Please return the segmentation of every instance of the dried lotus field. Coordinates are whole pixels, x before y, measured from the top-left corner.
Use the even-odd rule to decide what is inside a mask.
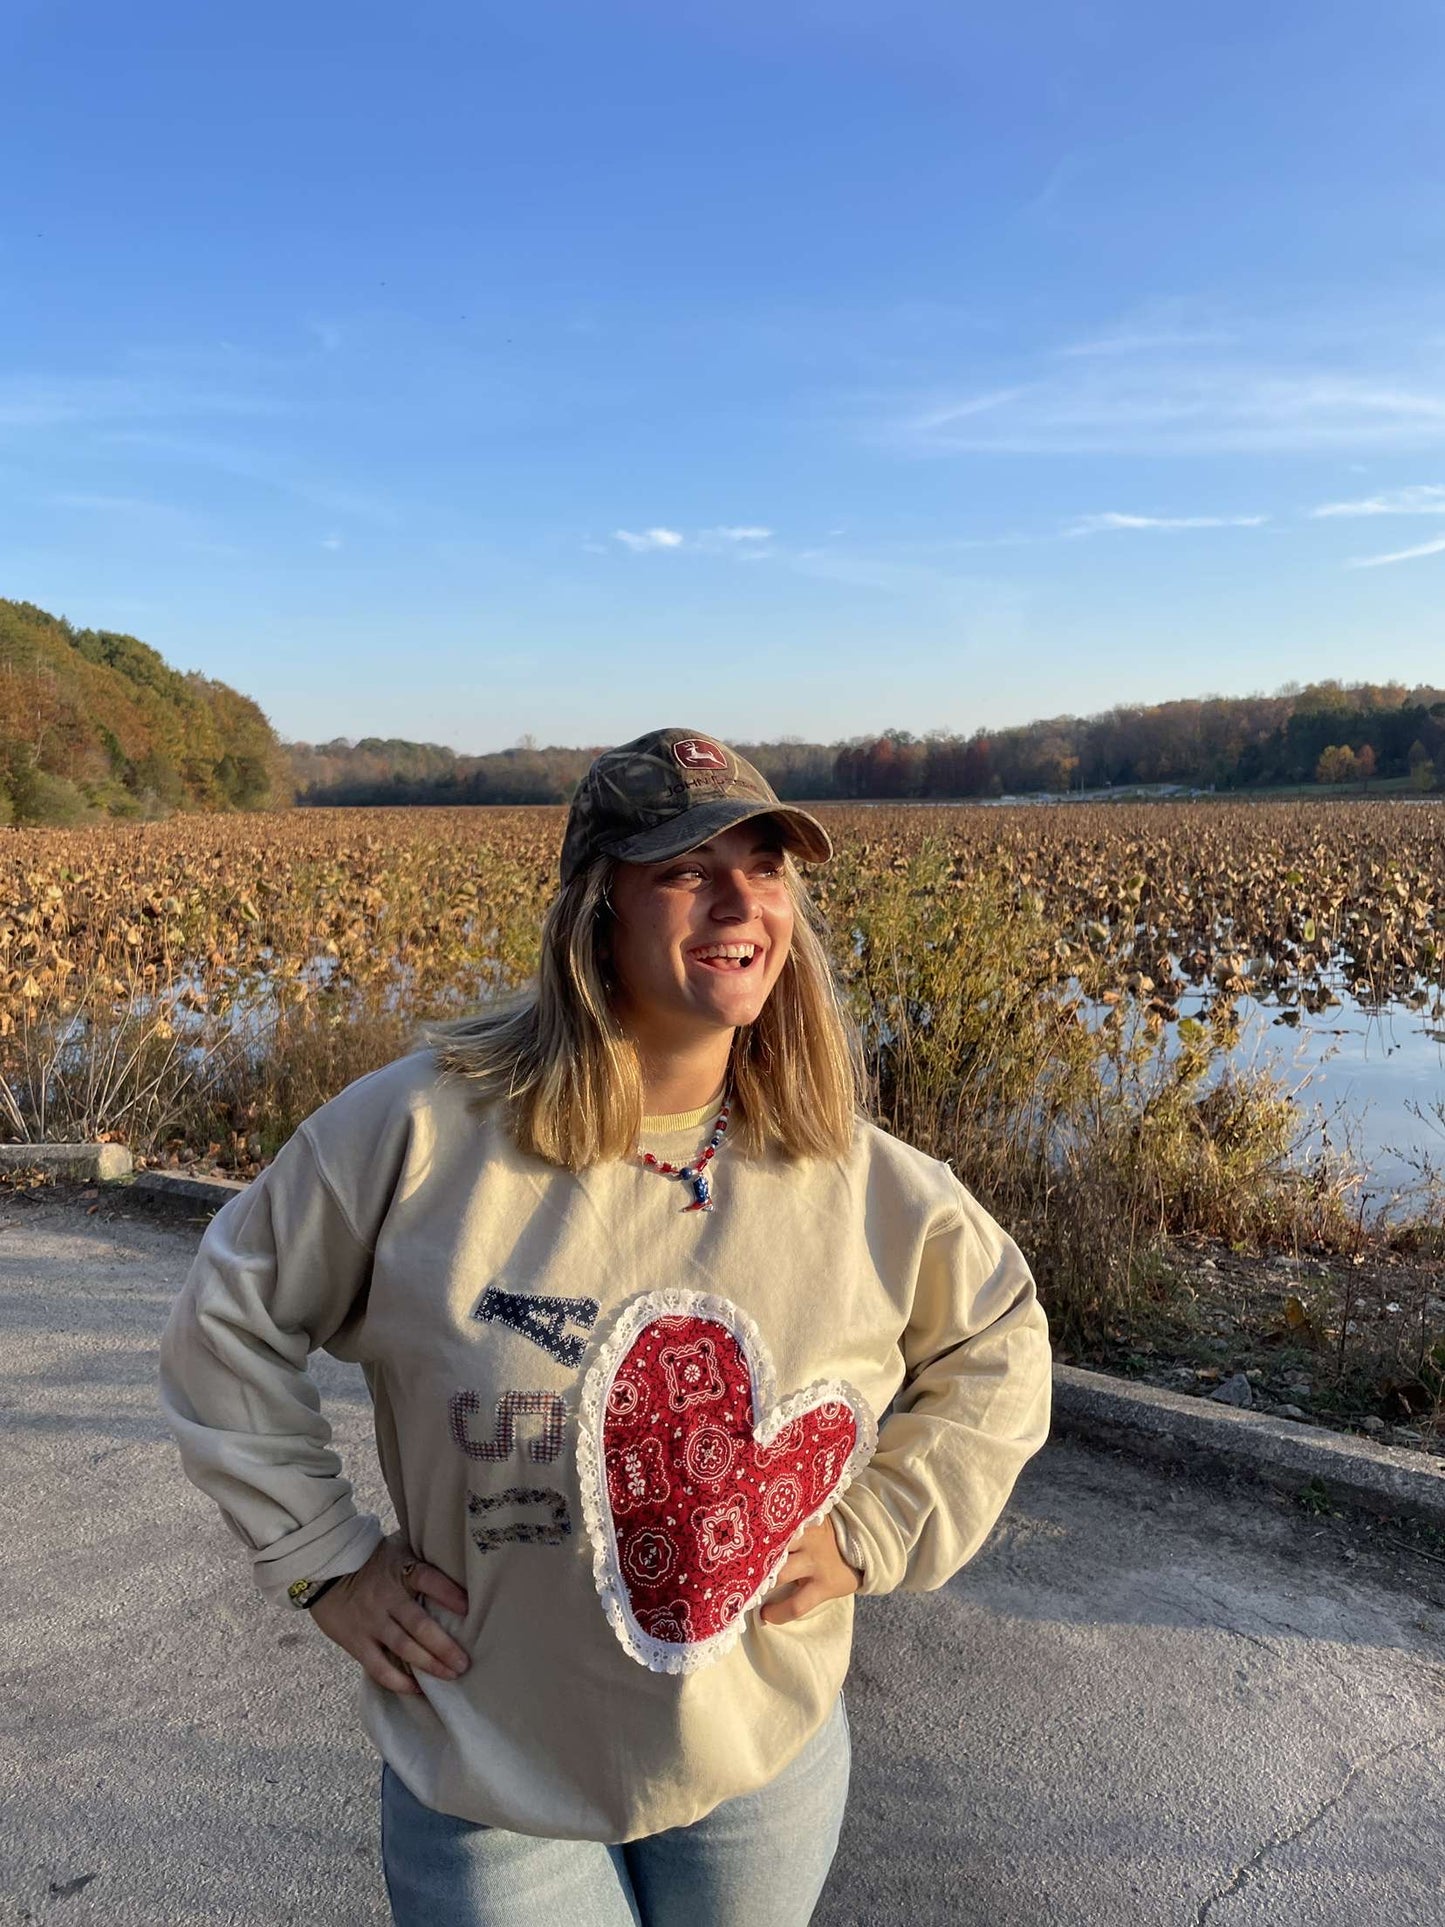
[[[1285,1002],[1328,994],[1332,985],[1368,1002],[1438,1000],[1445,973],[1445,807],[1361,802],[1268,804],[1193,802],[1172,804],[838,811],[833,814],[867,870],[895,867],[932,840],[948,848],[955,880],[982,866],[995,873],[1051,926],[1055,975],[1084,977],[1094,989],[1128,991],[1167,1016],[1185,984],[1212,984],[1223,1001],[1250,985]]]
[[[183,992],[183,1004],[224,1012],[263,981],[283,1000],[383,985],[425,1007],[431,994],[473,996],[526,973],[536,924],[551,887],[563,812],[550,808],[423,810],[296,810],[275,815],[190,817],[136,828],[4,832],[0,844],[0,1027],[7,1035],[28,1010],[85,987],[129,995],[139,979],[161,996]],[[1252,984],[1288,1003],[1341,987],[1365,1001],[1430,1000],[1445,981],[1445,806],[1367,803],[1210,803],[1004,808],[818,805],[837,842],[840,860],[813,875],[814,894],[841,930],[882,880],[911,875],[929,857],[919,894],[954,889],[986,872],[1040,919],[1049,952],[1034,959],[1041,980],[1085,979],[1093,990],[1127,992],[1166,1015],[1185,983],[1212,983],[1224,999]]]
[[[1297,1117],[1271,1077],[1227,1072],[1234,1006],[1245,993],[1290,1015],[1342,1002],[1411,1008],[1439,1024],[1445,980],[1445,807],[1377,801],[1260,804],[1215,802],[1035,807],[819,806],[839,854],[812,878],[842,978],[865,1029],[879,1117],[953,1166],[1026,1243],[1063,1331],[1081,1348],[1139,1334],[1168,1290],[1169,1252],[1217,1241],[1230,1251],[1346,1253],[1366,1236],[1345,1166],[1297,1156]],[[554,876],[562,810],[503,809],[321,810],[179,818],[162,824],[0,833],[0,1139],[117,1137],[144,1159],[254,1172],[307,1113],[349,1080],[406,1049],[421,1018],[459,1012],[526,980]],[[1300,1329],[1330,1334],[1330,1313],[1302,1306]],[[1425,1207],[1412,1235],[1425,1250],[1437,1222]],[[1175,1022],[1187,992],[1195,1017]]]

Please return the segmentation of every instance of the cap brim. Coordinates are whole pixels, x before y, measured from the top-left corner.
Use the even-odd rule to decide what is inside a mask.
[[[677,817],[627,838],[599,846],[603,853],[625,862],[645,863],[659,861],[693,850],[720,833],[750,819],[765,816],[776,818],[784,830],[784,844],[793,854],[809,862],[826,861],[832,854],[832,842],[819,820],[793,805],[721,799],[696,805]]]

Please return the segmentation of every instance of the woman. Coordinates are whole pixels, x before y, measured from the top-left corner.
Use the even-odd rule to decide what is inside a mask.
[[[1021,1254],[949,1170],[861,1117],[859,1057],[795,863],[831,855],[827,832],[722,743],[667,728],[596,758],[571,805],[536,986],[508,1008],[426,1028],[424,1047],[354,1082],[305,1121],[262,1175],[212,1220],[162,1340],[162,1395],[188,1471],[251,1550],[261,1590],[302,1608],[363,1667],[363,1718],[382,1755],[382,1860],[398,1927],[577,1921],[668,1927],[801,1927],[810,1917],[838,1839],[851,1756],[842,1699],[856,1594],[939,1587],[975,1552],[1048,1426],[1046,1324]],[[400,1531],[357,1513],[304,1366],[316,1347],[362,1364],[374,1402],[378,1452]]]

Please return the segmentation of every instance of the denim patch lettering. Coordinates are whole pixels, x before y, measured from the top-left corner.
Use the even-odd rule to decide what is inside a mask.
[[[543,1349],[565,1366],[576,1367],[582,1362],[586,1341],[565,1329],[570,1322],[589,1332],[599,1315],[600,1303],[594,1298],[518,1293],[490,1285],[484,1292],[472,1316],[480,1321],[499,1321]]]

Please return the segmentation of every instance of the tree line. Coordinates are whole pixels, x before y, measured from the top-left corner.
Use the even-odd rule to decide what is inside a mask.
[[[1422,793],[1445,781],[1445,691],[1428,687],[1323,682],[1266,696],[1218,697],[1115,708],[1092,717],[1062,717],[968,735],[890,730],[829,745],[796,740],[737,746],[785,800],[948,800],[1159,786],[1234,791],[1292,785],[1359,783],[1400,778]],[[291,746],[299,803],[342,804],[423,803],[554,803],[567,801],[597,748],[538,747],[529,740],[507,750],[469,757],[435,745],[369,739]]]
[[[258,705],[223,682],[171,668],[155,650],[128,634],[80,628],[24,602],[0,600],[0,824],[72,824],[100,818],[332,805],[554,804],[566,802],[600,745],[539,747],[530,737],[508,749],[476,755],[396,738],[337,739],[319,744],[281,740]],[[1326,681],[1261,695],[1121,706],[1087,717],[1064,716],[968,735],[888,729],[829,744],[793,739],[738,746],[786,800],[946,800],[1161,786],[1238,791],[1282,785],[1404,783],[1420,793],[1445,785],[1445,691],[1432,687]]]
[[[1283,786],[1403,779],[1424,792],[1445,777],[1445,691],[1434,687],[1324,681],[1263,696],[1214,697],[1118,707],[1087,717],[1065,716],[970,736],[934,735],[917,738],[892,730],[839,748],[836,794],[854,797],[984,797],[1167,785],[1229,792]]]

